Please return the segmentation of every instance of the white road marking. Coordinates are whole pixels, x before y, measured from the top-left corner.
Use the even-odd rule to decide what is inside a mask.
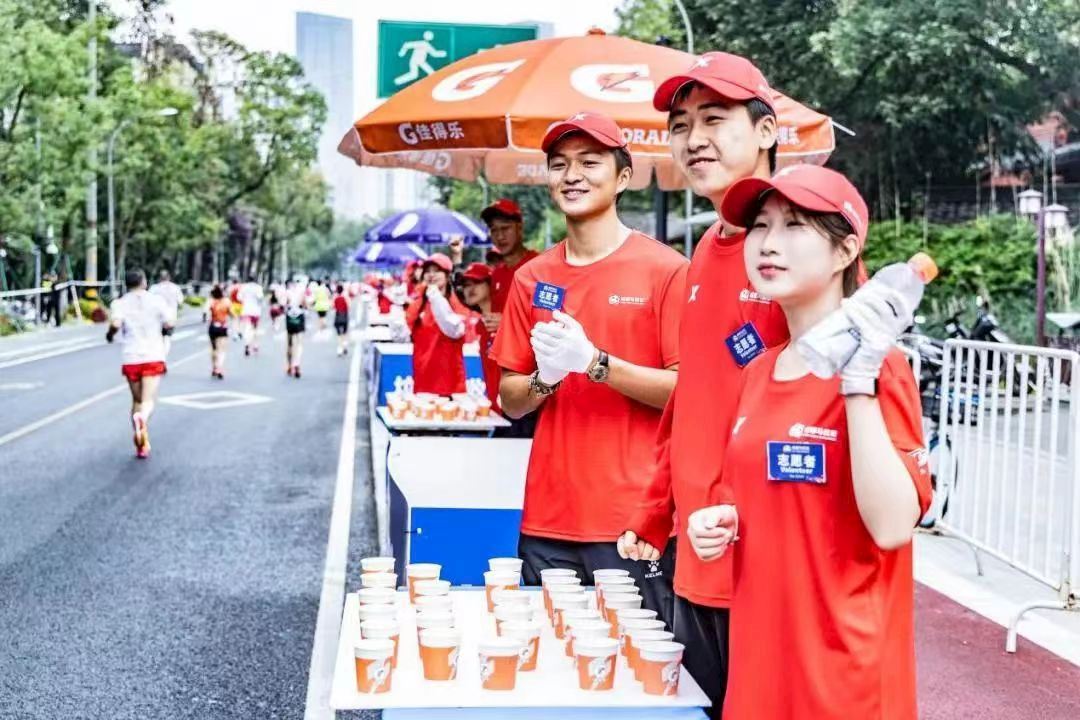
[[[125,383],[115,386],[69,406],[38,420],[21,427],[0,437],[0,446],[10,443],[39,429],[88,407],[106,398],[126,390],[129,386]],[[206,352],[197,352],[178,361],[169,364],[170,368],[178,367],[198,357],[205,357]]]
[[[38,354],[18,358],[0,364],[0,369],[3,369],[67,354],[82,350],[105,345],[103,337],[86,340],[81,340],[77,343],[69,343]],[[172,336],[173,344],[194,336],[196,334],[194,330],[184,330]]]
[[[272,398],[266,396],[232,391],[211,391],[205,392],[177,395],[159,398],[159,402],[201,410],[211,410],[272,402]]]
[[[42,382],[39,381],[35,382],[20,382],[0,383],[0,392],[17,390],[19,391],[32,390],[40,387],[45,384]]]
[[[57,349],[68,346],[85,343],[91,339],[88,337],[79,337],[47,343],[40,343],[10,350],[0,352],[0,359],[4,359],[21,355],[38,352],[44,349]],[[101,341],[96,335],[93,339],[96,341]]]
[[[345,579],[354,479],[357,417],[359,397],[360,357],[357,346],[353,344],[345,404],[337,475],[331,513],[324,574],[312,650],[304,720],[334,720],[335,712],[329,707],[329,701],[344,602]]]

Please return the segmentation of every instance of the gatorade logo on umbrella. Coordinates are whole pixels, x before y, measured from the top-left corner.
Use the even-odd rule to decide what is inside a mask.
[[[432,98],[437,101],[446,102],[457,102],[476,98],[483,95],[499,84],[502,80],[523,64],[525,59],[486,64],[468,68],[452,74],[440,81],[432,90]]]
[[[620,103],[637,103],[649,101],[655,92],[655,85],[649,77],[650,70],[647,64],[589,64],[577,68],[570,73],[570,85],[580,93],[590,98],[602,101]]]

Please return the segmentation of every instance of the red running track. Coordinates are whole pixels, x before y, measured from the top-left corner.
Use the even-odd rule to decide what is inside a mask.
[[[1012,656],[1004,651],[1005,629],[931,589],[916,583],[916,642],[920,720],[1080,720],[1080,668],[1019,637],[1018,652]]]

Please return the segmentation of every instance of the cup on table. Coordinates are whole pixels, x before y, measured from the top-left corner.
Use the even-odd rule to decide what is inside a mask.
[[[623,621],[633,619],[645,619],[647,620],[656,619],[657,615],[657,611],[649,609],[640,608],[636,609],[625,609],[616,611],[616,616],[617,624],[612,627],[613,632],[612,636],[622,642],[624,632]]]
[[[677,694],[683,654],[685,649],[683,644],[670,641],[643,642],[639,648],[640,660],[640,674],[646,694],[672,696]]]
[[[608,637],[598,638],[579,638],[574,644],[575,660],[578,672],[579,686],[582,690],[593,691],[611,690],[613,686],[618,648],[618,642]]]
[[[464,400],[459,402],[460,416],[462,420],[471,422],[476,420],[478,416],[476,403],[471,400]]]
[[[415,602],[415,582],[419,580],[438,580],[441,572],[441,566],[433,563],[414,563],[406,566],[406,571],[407,583],[409,591],[410,602]]]
[[[552,605],[553,609],[555,634],[558,639],[564,639],[564,612],[570,610],[583,610],[587,608],[588,604],[588,597],[582,592],[573,592],[561,593],[552,593]]]
[[[395,559],[392,557],[369,557],[361,559],[362,574],[373,573],[390,573],[394,572],[395,564]]]
[[[553,610],[551,602],[551,593],[556,592],[584,592],[584,588],[581,583],[581,579],[573,574],[563,574],[546,576],[544,573],[557,571],[556,569],[541,571],[542,577],[542,592],[544,607],[550,621],[553,622]],[[558,569],[559,573],[572,573],[575,571]]]
[[[365,605],[360,605],[358,612],[361,628],[364,621],[375,619],[396,620],[398,611],[396,604],[367,604]]]
[[[416,600],[414,604],[417,612],[436,611],[452,612],[454,607],[454,602],[452,596],[448,595],[417,595]]]
[[[638,594],[618,594],[620,595],[610,597],[605,601],[604,608],[604,617],[610,623],[617,626],[617,611],[624,609],[637,609],[641,607],[642,603],[642,597]]]
[[[596,595],[597,607],[603,610],[605,606],[606,597],[609,590],[613,593],[626,592],[636,592],[637,588],[635,580],[631,577],[627,576],[609,576],[596,579]]]
[[[638,660],[636,653],[636,647],[633,642],[633,638],[638,632],[645,631],[661,631],[665,630],[665,625],[663,621],[658,619],[632,619],[623,622],[623,635],[621,645],[622,651],[627,660],[631,668],[635,667]]]
[[[426,580],[417,580],[414,582],[415,594],[415,599],[422,597],[428,597],[445,596],[449,595],[451,587],[451,582],[444,580]]]
[[[391,605],[396,604],[397,594],[394,589],[385,587],[367,587],[359,589],[357,594],[360,605],[381,604]]]
[[[516,676],[523,645],[521,639],[509,638],[494,638],[479,642],[479,659],[481,686],[487,690],[509,691],[514,689],[516,682]]]
[[[398,399],[394,400],[388,399],[387,407],[390,415],[393,419],[400,420],[405,419],[409,411],[409,404],[403,400]]]
[[[417,416],[421,419],[430,421],[435,419],[436,411],[436,404],[429,402],[420,402],[416,409]]]
[[[574,643],[577,638],[589,638],[610,637],[610,624],[597,618],[574,619],[569,619],[565,630],[566,638],[566,655],[571,658],[575,657],[574,650]]]
[[[391,661],[391,667],[396,668],[397,664],[400,630],[400,625],[396,619],[380,618],[366,620],[361,623],[361,634],[364,639],[387,639],[393,641],[393,653]]]
[[[419,633],[419,646],[424,678],[433,681],[447,681],[454,680],[457,675],[458,660],[461,644],[461,633],[453,628],[432,628],[424,630]]]
[[[499,571],[488,571],[484,573],[487,609],[490,614],[494,609],[494,602],[492,593],[497,589],[518,589],[520,586],[520,574],[515,572]]]
[[[489,570],[495,572],[508,572],[520,575],[522,571],[523,561],[521,558],[506,557],[489,558]]]
[[[518,640],[523,643],[522,649],[519,658],[518,670],[524,672],[532,671],[536,669],[541,631],[541,624],[533,619],[528,621],[507,621],[502,624],[502,637]]]
[[[418,612],[416,618],[416,624],[418,636],[425,630],[434,629],[453,629],[456,625],[456,621],[454,616],[451,612],[431,609]]]
[[[475,400],[477,416],[480,417],[490,417],[492,405],[489,399],[485,398],[478,398]]]
[[[513,604],[501,604],[494,607],[494,615],[496,623],[497,635],[502,635],[502,625],[506,622],[525,622],[533,620],[534,615],[531,607],[527,605]]]
[[[392,661],[395,647],[393,641],[386,639],[359,639],[354,644],[354,657],[357,688],[358,692],[366,694],[386,693],[391,689],[392,679]]]
[[[628,635],[629,640],[633,649],[632,654],[633,660],[632,664],[628,656],[628,664],[631,668],[636,680],[642,681],[642,665],[640,651],[643,644],[654,642],[666,642],[674,640],[674,634],[666,630],[638,630],[632,635]]]
[[[437,411],[441,420],[449,422],[454,421],[458,418],[459,411],[459,407],[457,403],[452,401],[447,401],[437,405]]]
[[[534,594],[529,591],[517,589],[497,589],[492,592],[493,603],[497,607],[500,605],[515,605],[532,607],[531,600]]]
[[[396,590],[397,584],[397,574],[390,572],[371,572],[361,574],[361,584],[363,588],[374,587],[381,587]]]

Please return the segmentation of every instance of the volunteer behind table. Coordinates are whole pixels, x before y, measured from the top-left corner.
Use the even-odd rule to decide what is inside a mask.
[[[717,221],[702,237],[689,267],[679,332],[680,365],[676,387],[664,411],[656,446],[656,469],[619,544],[622,557],[654,559],[670,540],[674,516],[678,518],[674,579],[675,605],[673,629],[677,641],[686,645],[684,664],[712,701],[711,716],[718,719],[723,706],[728,668],[728,642],[732,573],[730,557],[709,567],[696,557],[685,534],[687,517],[693,511],[714,501],[709,490],[720,477],[726,437],[716,429],[728,427],[737,405],[736,389],[742,369],[754,355],[787,339],[787,323],[778,305],[751,287],[743,259],[744,230]],[[653,98],[656,109],[667,113],[672,155],[695,194],[709,199],[718,212],[726,189],[743,177],[770,177],[776,161],[776,118],[766,78],[751,62],[735,55],[713,52],[695,61],[687,72],[663,81]]]
[[[841,307],[859,332],[860,346],[839,377],[823,380],[813,376],[792,343],[770,350],[753,361],[743,374],[739,404],[724,462],[722,488],[730,484],[729,504],[699,509],[690,519],[690,539],[698,555],[708,561],[725,552],[734,536],[735,584],[731,615],[731,668],[724,718],[766,720],[877,718],[884,720],[916,719],[913,625],[912,533],[931,496],[918,390],[910,368],[894,340],[912,321],[894,313],[906,305],[899,293],[886,287],[868,287],[854,297],[868,218],[866,204],[842,174],[804,164],[783,170],[772,180],[746,179],[732,186],[721,206],[724,221],[749,226],[744,252],[748,273],[756,289],[781,304],[794,340]]]
[[[413,345],[413,375],[415,392],[424,392],[446,395],[465,392],[466,375],[463,350],[466,331],[466,318],[469,312],[453,293],[450,284],[450,274],[454,266],[448,256],[434,252],[423,264],[424,285],[417,287],[421,295],[410,304],[406,312],[406,324],[410,331]]]
[[[491,291],[492,268],[482,263],[472,263],[463,271],[462,276],[465,304],[471,309],[475,311],[470,319],[477,336],[482,370],[488,398],[496,412],[501,412],[498,401],[499,385],[501,373],[498,363],[489,355],[495,335],[483,321],[483,317],[490,313],[492,304]]]
[[[652,448],[662,408],[674,385],[678,361],[677,330],[687,262],[678,252],[622,225],[616,211],[616,197],[628,187],[632,174],[631,160],[620,127],[608,117],[583,112],[552,126],[541,144],[547,155],[549,191],[567,220],[567,239],[518,270],[492,353],[504,371],[499,392],[503,411],[515,418],[542,408],[530,454],[519,548],[526,583],[538,584],[540,571],[549,567],[572,567],[591,585],[595,568],[624,566],[634,577],[648,606],[671,622],[670,555],[655,564],[622,560],[614,547],[650,474],[653,461]]]
[[[496,332],[509,295],[515,273],[526,263],[539,256],[538,252],[525,247],[524,242],[525,236],[522,211],[518,203],[508,198],[500,198],[482,211],[481,218],[488,226],[493,248],[499,257],[498,262],[493,264],[492,283],[492,312],[485,314],[485,321],[492,333]]]

